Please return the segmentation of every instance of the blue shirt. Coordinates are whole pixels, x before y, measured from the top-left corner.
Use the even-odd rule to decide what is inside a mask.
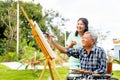
[[[87,52],[85,48],[75,48],[77,49],[73,48],[68,48],[67,50],[67,54],[68,56],[72,56],[76,58],[79,58],[81,66],[81,69],[90,71],[92,73],[106,73],[106,55],[104,50],[100,47],[94,46],[91,50],[89,54],[87,54]],[[86,78],[87,76],[88,78],[88,74],[82,74],[82,76]]]

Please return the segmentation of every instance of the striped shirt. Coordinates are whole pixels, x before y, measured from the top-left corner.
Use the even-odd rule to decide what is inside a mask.
[[[80,59],[81,69],[90,71],[90,73],[106,73],[106,56],[105,52],[101,47],[93,46],[93,47],[88,55],[87,52],[85,48],[75,48],[77,49],[73,48],[67,48],[67,54],[68,56],[72,56]],[[87,76],[88,78],[88,74],[82,74],[82,76],[86,78]]]

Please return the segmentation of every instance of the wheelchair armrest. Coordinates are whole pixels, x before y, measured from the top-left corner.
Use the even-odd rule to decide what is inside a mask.
[[[97,77],[111,77],[113,75],[111,74],[99,74],[96,73],[92,74],[92,76]]]

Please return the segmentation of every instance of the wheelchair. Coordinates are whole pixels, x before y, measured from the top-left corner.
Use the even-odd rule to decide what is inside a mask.
[[[69,76],[69,74],[66,78],[66,80],[119,80],[116,78],[112,78],[112,76],[111,78],[112,74],[91,74],[86,78],[85,78],[81,76],[76,76],[72,77],[74,76]],[[71,73],[70,72],[70,74],[71,74]]]
[[[81,77],[83,76],[68,76],[71,74],[78,74],[80,73],[76,73],[72,72],[67,75],[66,80],[119,80],[116,78],[112,78],[113,73],[112,72],[112,63],[107,63],[107,72],[103,74],[96,74],[98,73],[88,74],[90,75],[86,78]]]

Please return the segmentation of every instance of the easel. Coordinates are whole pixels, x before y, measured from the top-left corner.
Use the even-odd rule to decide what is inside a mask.
[[[37,29],[36,29],[36,25],[34,25],[33,21],[29,19],[29,18],[26,12],[25,12],[25,10],[23,9],[23,7],[21,7],[21,9],[25,17],[25,16],[29,23],[29,22],[32,30],[32,34],[34,37],[40,49],[42,50],[43,53],[43,52],[46,59],[45,64],[44,64],[44,67],[40,76],[39,80],[42,80],[47,64],[49,68],[50,73],[52,80],[54,80],[54,76],[53,76],[53,73],[52,70],[54,70],[55,73],[55,72],[58,78],[58,80],[62,80],[59,74],[56,69],[54,63],[53,63],[53,56],[49,53],[50,51],[48,51],[48,49],[46,47],[48,47],[48,46],[44,45],[44,41],[41,39],[44,38],[42,36],[38,34]],[[42,37],[42,38],[41,38]],[[52,51],[51,52],[52,52]]]

